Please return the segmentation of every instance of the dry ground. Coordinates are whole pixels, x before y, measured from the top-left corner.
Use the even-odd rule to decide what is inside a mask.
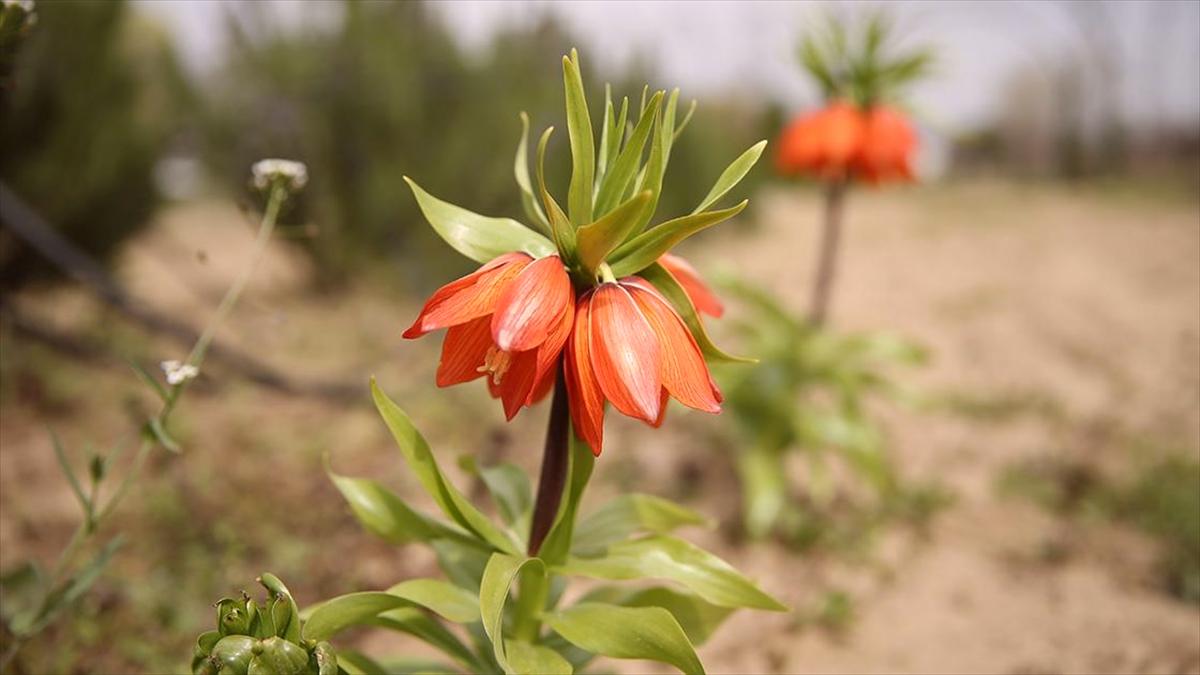
[[[932,396],[1009,402],[1010,412],[996,418],[936,411],[884,410],[896,454],[906,476],[939,480],[958,496],[923,538],[901,528],[883,535],[866,563],[822,551],[799,557],[773,543],[737,544],[714,532],[691,532],[798,610],[792,615],[737,614],[700,653],[711,672],[1156,672],[1200,672],[1200,610],[1162,594],[1154,579],[1155,543],[1111,522],[1062,518],[996,492],[996,478],[1012,462],[1029,457],[1067,457],[1118,472],[1136,461],[1131,449],[1200,452],[1200,204],[1184,200],[982,183],[852,194],[834,315],[838,328],[896,330],[929,345],[936,358],[909,383]],[[76,619],[29,648],[30,663],[50,672],[156,672],[181,663],[191,636],[211,622],[209,603],[270,568],[287,580],[302,602],[433,572],[429,555],[417,549],[392,550],[358,530],[320,469],[325,451],[343,473],[372,475],[415,494],[372,411],[361,403],[342,407],[257,389],[213,365],[182,409],[175,429],[187,448],[183,457],[158,457],[123,513],[130,544]],[[468,448],[534,468],[540,409],[507,426],[479,388],[431,389],[435,341],[401,345],[397,334],[414,310],[414,300],[365,281],[348,294],[315,296],[304,289],[304,263],[279,245],[222,337],[301,377],[364,379],[373,372],[448,458]],[[115,358],[78,365],[5,333],[0,458],[0,565],[52,554],[70,532],[75,506],[55,468],[44,427],[55,427],[70,447],[116,439],[148,402]],[[160,308],[202,321],[248,246],[251,230],[229,205],[208,203],[173,208],[122,259],[121,274],[136,294]],[[723,448],[702,441],[709,419],[673,412],[665,433],[652,436],[636,425],[613,422],[610,449],[598,465],[597,493],[626,488],[695,496],[693,507],[726,517],[735,501]],[[701,268],[725,265],[781,294],[797,312],[805,307],[819,203],[811,195],[774,193],[754,204],[757,222],[732,223],[688,250]],[[145,338],[73,291],[54,291],[18,297],[21,310],[66,328],[107,336],[106,352],[154,361],[181,355],[183,348]],[[833,588],[852,597],[854,620],[842,631],[830,631],[799,620]],[[645,664],[615,664],[622,672],[642,672]]]

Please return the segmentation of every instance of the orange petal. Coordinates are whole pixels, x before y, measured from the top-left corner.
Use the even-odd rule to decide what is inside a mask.
[[[515,252],[500,256],[487,263],[475,272],[447,284],[436,291],[425,304],[414,323],[403,333],[403,337],[411,340],[434,330],[464,323],[492,313],[501,294],[508,282],[533,260],[526,254]]]
[[[467,323],[449,327],[443,342],[441,358],[437,371],[436,382],[440,388],[476,379],[484,374],[479,368],[484,362],[487,351],[492,344],[490,325],[490,317],[484,316]]]
[[[622,281],[650,324],[662,346],[661,373],[663,387],[675,398],[686,406],[712,413],[720,412],[720,402],[714,394],[713,381],[696,341],[680,317],[664,298],[655,291],[647,289],[643,280],[635,278],[634,284]]]
[[[555,370],[548,370],[539,376],[526,401],[526,406],[531,406],[543,400],[549,393],[552,390],[555,379]]]
[[[653,329],[627,290],[617,283],[604,283],[592,293],[589,315],[589,351],[596,378],[605,397],[622,413],[651,423],[658,418],[660,409],[661,370],[662,356],[659,341]]]
[[[586,295],[579,300],[571,336],[566,345],[565,365],[569,407],[573,426],[577,435],[586,442],[597,456],[601,453],[603,438],[604,398],[592,367],[589,348],[589,309],[590,295]]]
[[[507,420],[512,420],[524,404],[528,401],[537,379],[537,356],[535,350],[529,350],[512,355],[512,362],[498,384],[493,389],[494,397],[497,393],[502,402],[505,415]]]
[[[668,390],[664,387],[662,390],[660,397],[660,413],[658,417],[651,425],[654,428],[660,428],[664,422],[668,406],[669,395]]]
[[[563,349],[571,334],[575,319],[575,308],[574,293],[568,295],[568,302],[567,306],[560,316],[557,324],[551,331],[547,338],[537,349],[537,382],[530,394],[528,404],[534,403],[545,396],[553,382],[559,361],[562,355]]]
[[[571,301],[572,291],[570,280],[558,256],[548,256],[529,264],[504,290],[497,302],[492,319],[493,338],[497,346],[504,351],[517,352],[533,349],[545,341]]]
[[[681,285],[699,313],[705,313],[719,319],[724,313],[723,305],[694,268],[684,258],[668,253],[660,257],[658,261]]]

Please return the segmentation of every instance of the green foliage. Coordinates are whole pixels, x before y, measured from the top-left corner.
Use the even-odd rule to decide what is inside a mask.
[[[487,151],[515,135],[527,122],[517,116],[523,110],[540,123],[562,120],[562,91],[552,77],[532,77],[570,45],[571,39],[554,22],[500,34],[484,54],[466,56],[425,5],[415,3],[349,3],[343,23],[336,31],[289,34],[259,25],[266,37],[251,40],[234,25],[234,50],[226,69],[213,85],[206,128],[207,154],[221,176],[257,156],[294,155],[309,163],[315,178],[303,207],[293,217],[318,223],[321,233],[307,245],[323,271],[334,278],[358,261],[383,254],[405,260],[404,273],[419,284],[454,262],[419,223],[418,211],[399,187],[405,174],[416,176],[431,194],[461,196],[470,212],[511,216],[522,214],[536,230],[549,235],[549,215],[535,195],[527,165],[527,136],[522,136],[514,162],[519,191],[512,191],[509,164]],[[584,99],[583,86],[596,76],[577,61],[565,61],[562,81],[570,87],[572,106],[566,119],[570,145],[581,158],[569,164],[553,155],[545,171],[551,186],[570,171],[573,177],[565,210],[584,224],[605,196],[589,187],[600,178],[599,159],[613,166],[608,152],[625,130],[616,128],[615,112],[601,133],[611,131],[601,148],[594,140],[592,122],[603,118],[600,106]],[[708,146],[693,155],[698,171],[719,171],[718,158],[739,137],[711,124],[707,129]],[[683,193],[666,199],[663,205],[676,210],[695,197]]]
[[[402,274],[420,284],[455,263],[419,223],[418,208],[400,188],[405,175],[415,176],[428,194],[457,197],[469,213],[519,218],[543,235],[549,235],[556,215],[530,177],[527,123],[565,125],[571,160],[550,148],[544,169],[547,194],[563,187],[560,214],[576,227],[593,222],[647,188],[656,207],[673,216],[689,213],[741,143],[761,129],[754,108],[734,106],[688,125],[700,142],[680,151],[679,177],[669,189],[658,189],[675,133],[685,125],[666,118],[661,95],[652,97],[644,112],[637,105],[585,94],[585,86],[595,93],[597,76],[576,58],[563,60],[562,81],[569,95],[565,117],[563,91],[544,66],[570,47],[571,38],[552,22],[500,34],[483,55],[465,55],[427,6],[415,3],[349,3],[343,25],[329,32],[284,33],[262,24],[252,40],[233,25],[234,50],[219,78],[212,83],[206,119],[207,154],[218,175],[228,175],[255,156],[295,156],[309,163],[314,180],[304,202],[290,217],[317,223],[320,234],[305,244],[326,274],[334,278],[364,259],[384,255],[404,261]],[[521,137],[511,164],[489,150]],[[646,162],[646,146],[657,146],[655,169],[639,180],[638,168]],[[637,215],[638,227],[645,227],[654,206]],[[514,169],[518,190],[510,188]],[[618,73],[617,82],[633,80]]]
[[[864,108],[874,103],[895,98],[902,89],[928,74],[933,64],[933,52],[925,48],[896,53],[887,47],[892,31],[892,22],[884,11],[876,11],[862,24],[860,32],[852,36],[846,25],[830,16],[825,28],[804,38],[799,47],[799,58],[804,67],[819,84],[826,99],[847,98]]]
[[[403,458],[442,513],[443,519],[420,513],[375,482],[332,476],[364,527],[392,542],[425,542],[434,547],[447,580],[411,579],[384,591],[350,593],[302,611],[305,643],[328,639],[353,626],[368,625],[406,633],[438,649],[457,665],[438,664],[438,671],[530,673],[565,673],[580,668],[596,655],[657,660],[689,672],[703,672],[693,645],[702,643],[734,609],[745,607],[776,610],[785,608],[719,558],[669,534],[678,527],[705,523],[701,517],[668,501],[645,495],[623,495],[575,523],[579,502],[592,468],[592,455],[583,443],[573,442],[566,491],[554,525],[539,556],[524,555],[532,506],[527,479],[514,467],[477,467],[471,459],[462,461],[467,471],[479,477],[495,502],[504,524],[496,524],[470,504],[442,473],[433,454],[403,411],[373,385],[375,403],[402,451]],[[606,586],[569,605],[559,606],[564,585],[577,576],[614,580],[662,579],[677,586],[627,589]],[[348,652],[349,672],[396,672],[366,656]]]
[[[38,2],[37,23],[23,33],[10,73],[0,88],[0,179],[66,237],[92,255],[105,257],[146,222],[158,200],[152,177],[153,166],[192,98],[164,36],[147,24],[136,21],[125,1],[105,2]],[[0,230],[0,286],[13,287],[35,278],[62,275],[6,230]]]
[[[1092,465],[1061,459],[1044,459],[1020,462],[1008,467],[999,478],[998,487],[1002,492],[1023,497],[1064,516],[1090,515],[1124,522],[1140,529],[1160,541],[1163,551],[1158,565],[1164,589],[1184,601],[1200,604],[1200,462],[1185,454],[1168,453],[1154,460],[1139,459],[1138,470],[1123,478],[1108,478]]]
[[[301,638],[300,629],[301,619],[295,602],[290,592],[279,579],[270,574],[263,574],[258,580],[269,593],[266,602],[260,605],[244,592],[239,599],[225,598],[217,603],[217,629],[203,634],[197,639],[190,669],[196,675],[335,675],[339,672],[337,655],[326,641]]]
[[[743,489],[743,515],[748,533],[757,537],[774,531],[799,544],[811,543],[833,524],[826,520],[855,515],[855,527],[866,526],[886,512],[924,515],[945,499],[936,492],[902,485],[886,452],[886,438],[872,416],[871,399],[908,400],[908,394],[886,377],[885,371],[892,366],[921,364],[926,358],[923,348],[893,335],[837,335],[791,315],[771,296],[744,283],[730,281],[725,284],[730,292],[745,302],[749,315],[733,324],[761,360],[758,366],[720,372],[727,409],[734,415],[744,441],[737,458]],[[839,462],[866,487],[876,505],[864,511],[839,502],[841,489],[830,481],[829,462]],[[786,460],[791,453],[801,453],[810,462],[810,481],[803,503],[794,501],[787,481]]]

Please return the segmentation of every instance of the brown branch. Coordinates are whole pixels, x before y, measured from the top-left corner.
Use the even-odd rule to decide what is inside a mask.
[[[90,291],[98,298],[133,322],[154,333],[162,334],[189,349],[201,335],[195,328],[174,318],[157,312],[138,302],[117,283],[96,260],[60,234],[6,185],[0,181],[0,220],[6,227],[69,277]],[[209,349],[209,356],[242,377],[261,386],[288,394],[318,397],[341,403],[347,403],[362,398],[363,386],[348,382],[297,382],[247,353],[225,344],[213,343]],[[53,339],[47,331],[31,327],[26,319],[26,335],[45,341],[53,347],[66,347],[60,336]],[[72,349],[61,349],[69,354]]]

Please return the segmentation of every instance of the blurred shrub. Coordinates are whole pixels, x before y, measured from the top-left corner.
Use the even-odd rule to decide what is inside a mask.
[[[157,200],[152,170],[186,101],[187,89],[166,37],[152,25],[137,20],[125,2],[60,2],[37,3],[37,21],[16,55],[13,71],[0,99],[0,179],[62,233],[89,252],[101,258],[111,253],[118,243],[142,226],[154,208]],[[5,228],[0,230],[0,287],[9,288],[56,271]]]
[[[558,25],[549,19],[530,29],[510,29],[477,54],[466,54],[424,3],[353,3],[346,4],[344,20],[331,31],[281,32],[266,28],[264,15],[249,18],[248,27],[231,26],[234,49],[211,91],[208,121],[208,158],[220,176],[241,176],[248,161],[261,156],[287,156],[308,162],[312,179],[304,208],[292,214],[292,219],[316,222],[319,232],[307,245],[327,281],[342,277],[363,260],[385,256],[408,283],[421,285],[431,269],[439,269],[438,279],[469,263],[448,251],[426,226],[401,176],[412,175],[435,196],[463,195],[461,205],[482,214],[523,218],[511,166],[520,132],[519,111],[531,114],[533,139],[547,125],[557,126],[546,169],[555,190],[564,191],[568,168],[560,59],[575,43]],[[672,161],[675,183],[667,186],[663,217],[689,212],[728,162],[763,135],[755,112],[717,106],[699,111]],[[584,52],[582,65],[594,124],[602,120],[603,86]],[[614,96],[629,95],[636,107],[643,82],[624,76],[613,79]]]
[[[898,517],[921,523],[950,497],[939,487],[903,483],[887,452],[886,437],[871,408],[873,401],[889,399],[904,402],[912,397],[885,375],[895,365],[918,365],[927,358],[924,348],[890,334],[836,334],[791,315],[770,294],[745,284],[727,280],[723,285],[750,310],[747,317],[734,324],[759,362],[755,367],[738,366],[719,373],[727,408],[736,420],[742,441],[736,456],[742,485],[744,526],[752,537],[773,533],[800,547],[822,542],[857,546],[864,535],[886,520]],[[809,461],[808,483],[802,491],[788,484],[787,459],[794,454]]]
[[[999,478],[998,487],[1002,493],[1026,498],[1063,516],[1096,516],[1121,521],[1140,529],[1160,542],[1163,550],[1158,564],[1162,586],[1172,595],[1188,602],[1200,604],[1200,462],[1185,453],[1170,452],[1150,461],[1144,461],[1131,476],[1119,479],[1107,477],[1093,464],[1086,461],[1047,457],[1019,462],[1007,468]],[[1137,447],[1139,453],[1147,448]]]

